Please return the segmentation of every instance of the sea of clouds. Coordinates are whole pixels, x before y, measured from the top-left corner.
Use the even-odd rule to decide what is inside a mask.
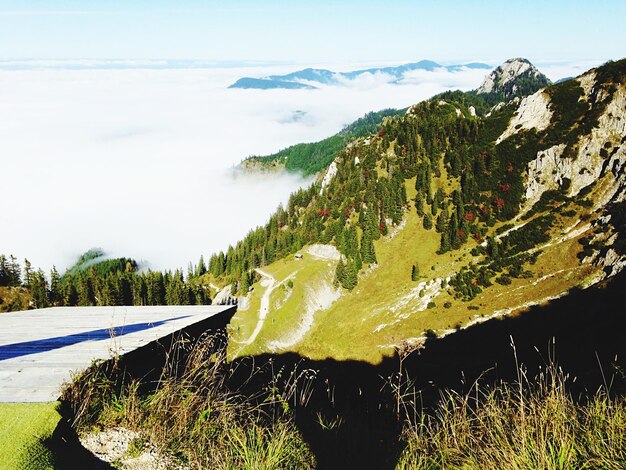
[[[26,63],[0,66],[0,253],[29,259],[35,266],[65,268],[90,247],[102,247],[110,256],[126,256],[145,261],[154,269],[174,269],[228,247],[254,227],[265,222],[272,211],[295,190],[311,182],[296,175],[241,176],[232,170],[245,156],[270,154],[292,144],[318,140],[333,134],[366,112],[391,107],[403,108],[447,89],[474,89],[481,83],[485,70],[414,72],[399,85],[393,85],[384,75],[367,75],[349,83],[312,90],[255,90],[227,89],[228,85],[243,76],[261,76],[288,72],[302,67],[286,66],[224,67],[214,66],[136,67],[109,67],[99,61],[80,63],[54,62],[54,66]],[[553,80],[582,72],[581,66],[558,63],[547,66],[546,71]]]

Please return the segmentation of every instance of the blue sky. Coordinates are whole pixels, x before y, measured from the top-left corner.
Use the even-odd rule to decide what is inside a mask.
[[[344,63],[359,62],[403,61],[427,58],[440,61],[479,60],[495,63],[513,56],[524,56],[538,62],[556,60],[605,60],[626,57],[626,4],[623,0],[483,1],[466,2],[448,0],[412,1],[392,0],[384,1],[281,1],[277,0],[199,1],[101,1],[0,0],[0,59],[43,58],[150,58]]]

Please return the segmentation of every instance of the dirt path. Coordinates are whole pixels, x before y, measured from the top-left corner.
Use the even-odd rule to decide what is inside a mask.
[[[271,292],[279,285],[274,277],[268,273],[260,269],[256,269],[256,272],[260,274],[264,279],[260,281],[260,285],[266,287],[266,289],[261,299],[258,321],[256,326],[253,332],[248,339],[241,343],[245,345],[250,344],[255,340],[263,326],[265,320],[269,312]]]

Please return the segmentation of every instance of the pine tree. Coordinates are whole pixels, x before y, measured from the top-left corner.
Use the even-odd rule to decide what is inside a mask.
[[[194,277],[195,275],[195,270],[193,265],[191,261],[188,264],[187,274],[187,278],[190,279]]]
[[[377,217],[376,218],[376,213],[372,210],[367,210],[364,219],[365,225],[363,230],[368,233],[372,240],[375,240],[379,239],[381,235],[379,227],[379,221]]]
[[[345,230],[344,229],[343,242],[341,250],[344,255],[349,258],[356,259],[358,254],[359,250],[358,240],[356,227],[352,226]]]
[[[195,273],[196,277],[199,277],[205,274],[207,271],[206,265],[204,260],[203,255],[201,255]]]
[[[63,281],[63,285],[62,289],[63,293],[63,305],[68,306],[74,306],[78,305],[78,293],[74,281],[75,278],[68,276],[64,276]]]
[[[442,233],[446,230],[448,223],[448,214],[447,207],[445,204],[440,214],[437,218],[436,225],[436,231],[440,233]]]
[[[246,295],[248,292],[251,285],[251,277],[249,272],[244,272],[242,276],[241,285],[241,291],[242,295]]]
[[[25,287],[29,287],[31,283],[33,271],[32,270],[32,266],[29,260],[25,258],[24,262],[23,273],[23,283]]]
[[[90,306],[94,305],[94,295],[93,286],[88,278],[88,276],[81,272],[77,275],[76,293],[77,291],[77,305],[82,306]]]
[[[457,219],[455,215],[452,215],[450,223],[448,233],[449,233],[450,243],[452,249],[456,249],[460,248],[461,244],[459,233],[459,227]]]
[[[346,265],[344,279],[343,287],[348,290],[352,290],[357,285],[358,271],[355,261],[349,259]]]
[[[20,286],[21,282],[21,269],[20,265],[15,256],[10,255],[10,260],[8,264],[9,281],[8,285],[14,287]]]
[[[388,229],[386,221],[382,213],[381,212],[380,223],[380,232],[382,236],[386,236],[388,233]]]
[[[365,232],[362,237],[361,242],[361,257],[362,261],[366,264],[376,264],[377,260],[373,243],[371,236],[368,232]]]
[[[444,253],[450,251],[451,247],[450,236],[447,227],[441,231],[440,248],[439,253]]]
[[[453,201],[455,208],[457,226],[460,224],[464,217],[465,213],[464,204],[462,196],[460,192],[455,190],[453,193]]]
[[[37,271],[29,274],[29,278],[30,292],[34,303],[36,308],[44,308],[49,306],[48,290],[48,286],[47,281],[44,274],[42,270]]]
[[[9,277],[10,275],[9,270],[8,261],[5,255],[0,255],[0,286],[7,286],[9,283]]]
[[[419,216],[423,216],[424,214],[424,199],[422,195],[418,192],[415,198],[415,203],[416,211]]]
[[[343,286],[345,281],[345,273],[346,265],[343,259],[340,259],[337,264],[335,274],[335,282],[336,282]]]
[[[63,299],[61,282],[61,278],[54,264],[50,273],[50,302],[52,305],[56,305],[60,303]]]
[[[165,298],[167,305],[188,305],[189,301],[188,296],[186,299],[185,283],[184,283],[182,271],[176,270],[170,281],[165,285],[166,289]]]
[[[162,272],[155,272],[149,271],[147,278],[147,295],[148,305],[165,305],[165,278]]]
[[[142,275],[137,275],[133,277],[132,286],[132,305],[138,306],[147,305],[147,286],[145,277],[142,273]]]
[[[433,200],[431,207],[431,213],[434,217],[436,215],[439,209],[439,202],[437,197],[434,197]]]
[[[418,281],[419,279],[419,268],[417,264],[413,264],[412,267],[411,276],[411,280],[414,281]]]
[[[423,221],[423,225],[424,229],[429,230],[431,230],[433,226],[432,216],[428,213],[427,212],[424,216]]]

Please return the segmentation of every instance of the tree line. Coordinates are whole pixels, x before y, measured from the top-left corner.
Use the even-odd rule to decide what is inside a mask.
[[[30,300],[29,307],[40,308],[54,306],[86,306],[125,305],[130,306],[153,305],[205,305],[211,303],[210,292],[197,275],[203,269],[199,267],[185,277],[182,270],[160,272],[151,270],[139,271],[136,262],[125,257],[96,263],[84,269],[71,269],[61,275],[54,265],[47,277],[43,269],[34,269],[26,258],[22,266],[14,256],[0,255],[0,287],[9,287],[22,290]],[[3,306],[7,310],[20,310],[24,305],[17,297],[13,296],[13,304]],[[204,264],[202,257],[198,266]]]

